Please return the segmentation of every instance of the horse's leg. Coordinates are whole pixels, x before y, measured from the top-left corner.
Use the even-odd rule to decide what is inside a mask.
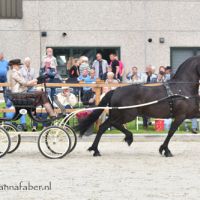
[[[126,141],[129,146],[132,144],[133,140],[133,134],[128,130],[123,126],[125,125],[114,123],[116,124],[113,124],[114,127],[121,131],[125,134],[125,139],[124,137],[125,143]]]
[[[169,142],[172,137],[177,129],[180,125],[185,119],[185,116],[178,116],[180,117],[176,117],[172,123],[170,129],[166,138],[163,144],[160,146],[159,151],[162,156],[162,154],[164,150],[164,155],[167,157],[171,157],[173,156],[171,152],[168,147]]]
[[[98,145],[102,135],[110,126],[110,122],[109,118],[107,119],[106,120],[103,124],[100,125],[100,126],[94,141],[92,145],[88,150],[90,151],[94,151],[93,157],[94,156],[101,156],[101,155],[98,149]]]

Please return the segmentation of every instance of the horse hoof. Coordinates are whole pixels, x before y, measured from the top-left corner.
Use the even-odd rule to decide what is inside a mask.
[[[165,151],[164,155],[166,156],[164,157],[173,157],[173,154],[169,151]]]
[[[133,142],[133,138],[132,137],[130,138],[125,138],[124,140],[128,145],[129,147]]]
[[[161,145],[159,149],[159,152],[162,156],[164,149],[165,148]]]
[[[100,152],[94,152],[93,156],[96,157],[97,157],[101,156]]]

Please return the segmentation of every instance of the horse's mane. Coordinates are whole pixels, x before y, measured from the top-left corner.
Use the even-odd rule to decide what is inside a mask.
[[[176,71],[172,76],[172,79],[178,78],[178,77],[181,73],[182,75],[184,71],[185,73],[185,69],[187,66],[187,68],[191,66],[193,66],[188,64],[197,59],[199,59],[200,61],[200,56],[193,56],[191,57],[186,60],[180,65]]]

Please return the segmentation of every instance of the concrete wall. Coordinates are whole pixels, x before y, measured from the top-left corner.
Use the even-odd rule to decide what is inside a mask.
[[[170,64],[170,47],[181,46],[200,46],[200,2],[188,0],[178,0],[180,1],[166,0],[131,0],[127,1],[101,0],[94,1],[78,0],[71,1],[67,0],[24,0],[23,5],[23,20],[0,20],[0,51],[3,51],[8,59],[16,57],[22,58],[29,56],[32,58],[34,67],[39,69],[41,56],[44,55],[46,46],[58,46],[62,47],[66,46],[117,46],[121,47],[121,58],[124,62],[128,70],[132,65],[137,65],[142,71],[145,65],[150,63],[157,66]],[[40,31],[47,31],[49,37],[41,38]],[[165,43],[160,45],[159,41],[160,36],[165,38]],[[66,38],[61,37],[64,31],[68,34]],[[154,42],[148,43],[147,38],[152,38]]]

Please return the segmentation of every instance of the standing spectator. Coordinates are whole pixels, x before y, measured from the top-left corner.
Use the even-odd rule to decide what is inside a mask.
[[[89,62],[88,64],[89,61],[87,57],[85,56],[81,56],[80,59],[80,67],[79,68],[80,74],[81,76],[84,69],[85,71],[85,69],[89,72],[90,71]]]
[[[31,60],[28,56],[27,59],[26,57],[24,61],[24,65],[20,70],[20,72],[23,77],[27,82],[33,80],[35,77],[35,71],[33,67],[31,67]],[[30,87],[29,86],[28,91],[32,89],[32,87]]]
[[[122,61],[118,59],[118,56],[116,56],[116,60],[118,60],[119,64],[119,79],[121,82],[124,74],[124,65]]]
[[[69,78],[73,79],[77,79],[79,75],[79,69],[80,63],[79,59],[74,59],[73,62],[73,64],[69,71]]]
[[[46,56],[43,57],[42,68],[45,69],[46,72],[45,72],[49,77],[48,82],[53,83],[59,83],[61,82],[61,78],[59,74],[57,72],[57,64],[58,66],[56,58],[53,55],[53,49],[51,48],[47,48],[46,51]],[[55,88],[51,88],[51,93],[50,95],[52,99],[56,92],[56,89]],[[46,69],[49,68],[48,73],[48,75]],[[48,65],[48,66],[47,68],[46,65]],[[45,75],[44,72],[43,75]],[[48,64],[47,63],[48,61]]]
[[[198,132],[198,123],[196,118],[192,118],[194,119],[191,119],[192,125],[191,129],[192,127],[191,131],[193,134],[197,134]],[[189,130],[188,125],[186,121],[182,122],[184,123],[185,131],[188,132],[189,132]]]
[[[6,83],[7,81],[7,73],[9,69],[8,60],[7,62],[4,58],[4,55],[1,51],[0,53],[0,82],[2,83]],[[8,99],[6,95],[6,87],[3,87],[3,94],[5,102],[7,102]]]
[[[53,55],[53,49],[51,48],[47,48],[46,50],[46,54],[43,58],[42,66],[46,65],[45,64],[46,59],[49,58],[51,62],[51,64],[50,64],[52,68],[58,69],[57,68],[57,61],[55,57]]]
[[[115,79],[119,79],[119,75],[120,77],[119,72],[119,61],[118,61],[115,53],[111,53],[110,56],[111,63],[110,64],[112,68],[112,72],[114,73],[114,77]]]
[[[47,81],[48,82],[50,83],[61,82],[56,80],[59,80],[59,76],[58,76],[56,68],[51,66],[51,62],[52,63],[50,58],[46,58],[44,61],[44,66],[41,67],[40,72],[40,76],[45,76]],[[52,100],[56,92],[55,88],[51,88],[51,91],[50,94]]]
[[[76,58],[77,59],[73,59],[73,64],[71,68],[69,70],[69,77],[66,81],[66,83],[78,83],[77,77],[78,78],[80,74],[79,69],[80,64],[80,60]],[[73,87],[73,90],[74,94],[79,95],[80,88],[78,87]]]
[[[93,63],[92,68],[96,69],[95,70],[95,74],[96,78],[101,78],[99,79],[103,80],[103,76],[106,72],[106,67],[107,69],[108,64],[106,60],[102,59],[102,55],[101,53],[97,53],[96,55],[96,59]]]

